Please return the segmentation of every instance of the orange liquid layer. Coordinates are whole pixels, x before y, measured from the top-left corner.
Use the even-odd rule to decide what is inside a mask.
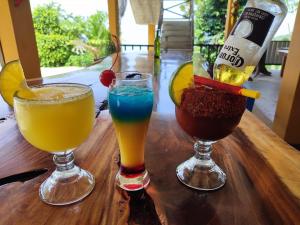
[[[48,104],[40,102],[32,103],[24,101],[21,102],[15,101],[14,108],[16,112],[16,117],[20,131],[27,141],[37,148],[49,152],[62,152],[77,147],[87,138],[93,127],[95,114],[93,94],[88,93],[83,96],[75,97],[70,100],[66,101],[63,96],[59,96],[59,100],[55,100],[51,103]],[[41,88],[40,89],[43,94],[43,100],[47,99],[47,95],[44,95],[46,91]],[[51,88],[47,87],[47,92],[55,92],[55,87]],[[71,90],[69,86],[70,91],[74,91],[74,94],[81,90]]]
[[[119,121],[115,119],[113,120],[118,141],[121,155],[121,165],[129,168],[133,168],[144,164],[144,148],[145,140],[149,123],[149,118],[142,121],[132,122]]]

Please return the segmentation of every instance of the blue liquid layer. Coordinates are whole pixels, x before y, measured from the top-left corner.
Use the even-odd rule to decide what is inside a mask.
[[[108,103],[110,112],[113,118],[119,121],[130,122],[141,121],[149,118],[151,114],[153,105],[153,92],[149,88],[133,86],[120,86],[112,89],[109,93]]]

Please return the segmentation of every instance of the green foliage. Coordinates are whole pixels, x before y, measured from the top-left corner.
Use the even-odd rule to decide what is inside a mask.
[[[195,37],[198,43],[204,43],[206,44],[211,43],[215,35],[219,35],[220,41],[223,41],[224,35],[223,36],[224,30],[224,25],[226,21],[225,17],[227,8],[227,0],[196,0],[195,2],[197,9],[195,12]]]
[[[60,7],[54,3],[51,3],[46,5],[37,7],[33,12],[33,18],[35,31],[40,34],[46,34],[44,35],[51,34],[60,34],[64,33],[60,25],[62,18],[62,11]]]
[[[206,44],[224,44],[224,33],[226,20],[227,6],[228,0],[195,0],[195,5],[197,9],[195,11],[195,43]],[[214,63],[219,49],[213,46],[208,45],[200,48],[200,52],[204,59],[210,63]],[[239,2],[240,8],[238,12],[241,13],[243,8],[247,1],[248,0],[240,0]]]
[[[281,35],[274,38],[273,37],[273,41],[291,41],[291,35],[289,34],[285,34],[287,35]]]
[[[189,16],[190,18],[190,4],[188,1],[187,3],[181,4],[179,7],[180,11],[182,12],[184,16],[188,18]]]
[[[111,53],[111,46],[112,44],[109,33],[105,26],[105,23],[107,19],[107,15],[104,13],[99,11],[86,19],[80,16],[74,16],[70,14],[66,14],[61,8],[60,6],[54,3],[48,4],[36,7],[33,12],[33,21],[37,39],[37,43],[41,64],[43,66],[58,66],[71,65],[78,66],[87,65],[97,59]],[[84,55],[79,55],[72,51],[75,47],[72,45],[76,40],[80,40],[75,43],[83,43],[80,53]]]
[[[108,55],[112,53],[116,50],[114,45],[109,36],[107,36],[107,39],[101,39],[103,40],[96,39],[92,39],[88,41],[88,44],[97,48],[98,50],[98,58]]]
[[[109,33],[106,28],[105,25],[106,19],[107,21],[107,16],[105,13],[98,11],[96,14],[89,16],[86,22],[86,34],[89,39],[106,40],[108,39]]]
[[[293,13],[294,12],[296,11],[299,3],[299,0],[285,0],[285,2],[288,8],[288,11]]]
[[[73,52],[71,51],[72,47],[69,43],[69,38],[63,35],[55,34],[48,34],[50,35],[36,33],[37,44],[40,60],[41,66],[49,67],[64,66],[67,61]]]
[[[80,55],[71,55],[68,60],[66,64],[66,66],[75,66],[73,65],[80,66],[84,66],[84,67],[92,64],[94,60],[94,58],[93,54],[92,54],[88,52],[89,53],[85,53]]]
[[[102,12],[98,11],[97,13],[89,17],[86,22],[87,32],[88,41],[87,44],[96,48],[97,50],[97,58],[101,58],[102,57],[110,54],[115,51],[114,45],[111,39],[110,33],[109,32],[105,27],[105,23],[107,19],[107,15]],[[113,45],[113,50],[112,48]]]
[[[197,43],[208,44],[224,44],[224,32],[226,20],[227,4],[228,0],[195,0],[195,4],[197,9],[195,11],[195,38]],[[239,4],[242,9],[247,0],[240,0]]]
[[[68,15],[61,23],[60,25],[63,31],[63,33],[72,39],[75,39],[79,37],[83,34],[86,33],[86,27],[85,23],[86,23],[82,17],[78,16],[76,16]]]

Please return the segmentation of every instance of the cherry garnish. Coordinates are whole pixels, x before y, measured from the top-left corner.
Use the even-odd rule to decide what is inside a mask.
[[[116,77],[114,71],[113,71],[109,69],[110,70],[105,70],[101,72],[100,77],[99,76],[100,81],[104,86],[109,87],[109,86]]]
[[[105,70],[100,73],[99,79],[102,84],[107,87],[109,87],[109,86],[116,77],[114,71],[112,69],[116,62],[119,57],[120,45],[120,43],[118,37],[114,35],[112,35],[116,42],[116,56],[112,65],[110,68],[110,69]]]

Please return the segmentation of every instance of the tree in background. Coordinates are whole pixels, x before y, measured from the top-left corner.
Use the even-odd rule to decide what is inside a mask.
[[[58,5],[54,3],[48,4],[36,7],[33,11],[33,20],[36,36],[41,66],[62,66],[66,65],[81,66],[86,66],[92,64],[93,62],[101,57],[105,56],[113,51],[110,35],[105,26],[107,15],[100,11],[86,18],[79,16],[73,16],[72,14],[68,14]]]
[[[291,41],[292,31],[293,33],[293,27],[288,23],[283,26],[287,26],[289,31],[289,33],[277,36],[272,40],[281,41]],[[296,12],[298,7],[299,1],[300,0],[285,0],[286,4],[288,8],[288,13],[290,14],[294,14],[296,17]]]
[[[109,32],[104,25],[107,19],[107,15],[99,11],[89,17],[86,21],[85,32],[80,35],[81,38],[73,39],[72,43],[74,46],[74,51],[80,54],[86,52],[88,52],[93,55],[95,61],[104,56],[108,55],[115,51],[115,48]]]
[[[105,24],[107,17],[106,15],[99,11],[95,14],[90,16],[87,20],[86,26],[87,30],[86,34],[88,39],[87,45],[88,44],[96,48],[97,48],[97,58],[101,57],[101,56],[109,54],[109,49],[111,46],[110,32],[106,29]]]
[[[195,39],[197,43],[208,44],[224,44],[224,33],[226,18],[227,8],[227,4],[228,0],[195,0],[195,4],[196,8],[195,13]],[[299,4],[299,0],[285,0],[286,3],[290,12],[295,12]],[[241,13],[247,1],[248,0],[238,0],[239,6],[240,6],[239,13]]]
[[[61,26],[61,22],[64,18],[62,9],[57,5],[53,3],[49,3],[51,4],[37,7],[33,12],[33,19],[36,37],[41,66],[61,66],[65,64],[72,53],[72,47],[69,43],[69,37],[65,33]]]
[[[195,39],[197,43],[210,44],[224,44],[224,34],[226,19],[227,8],[227,4],[228,0],[195,0],[195,4],[196,8],[195,13]],[[243,8],[247,1],[248,0],[239,0],[240,10]]]
[[[299,4],[299,0],[285,0],[286,4],[288,8],[289,12],[293,13],[294,12],[297,10]]]
[[[50,3],[50,4],[42,6],[37,7],[33,12],[33,18],[35,31],[40,34],[50,35],[51,34],[62,34],[63,32],[62,28],[61,28],[60,24],[63,19],[62,17],[63,15],[62,10],[59,6],[54,3]]]
[[[195,8],[196,6],[194,23],[195,43],[206,44],[224,44],[224,35],[226,19],[227,10],[227,6],[228,0],[195,0]],[[218,54],[218,46],[204,46],[199,48],[199,50],[195,49],[195,51],[199,51],[200,53],[207,63],[208,70],[212,71],[212,67]],[[237,2],[239,6],[238,14],[240,14],[247,0],[238,0]]]

